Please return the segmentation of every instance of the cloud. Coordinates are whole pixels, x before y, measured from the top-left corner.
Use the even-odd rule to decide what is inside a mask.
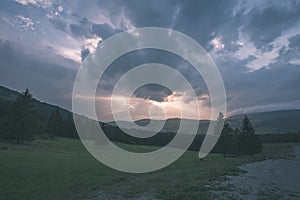
[[[22,16],[23,15],[18,15],[11,18],[9,18],[2,16],[2,18],[5,22],[11,26],[20,30],[20,31],[24,31],[29,30],[34,31],[35,29],[35,24],[33,20],[31,18]]]
[[[289,61],[289,64],[295,65],[299,65],[300,67],[300,59],[293,59]]]
[[[13,0],[16,2],[21,4],[25,6],[28,6],[33,5],[31,6],[41,7],[45,9],[51,7],[51,2],[48,0]]]
[[[81,53],[80,49],[75,49],[62,46],[61,46],[56,45],[52,47],[54,51],[56,54],[61,56],[67,59],[70,59],[78,63],[81,63]]]
[[[82,49],[81,52],[81,61],[83,62],[88,55],[90,54],[90,50],[88,48],[86,49]]]
[[[71,94],[73,82],[75,78],[75,72],[77,71],[56,64],[45,62],[36,57],[31,56],[26,54],[26,49],[22,49],[17,45],[5,40],[0,40],[0,57],[1,61],[0,70],[0,84],[12,88],[22,92],[27,85],[36,99],[53,104],[62,106],[66,108],[70,109],[71,103],[69,94]]]
[[[300,107],[300,101],[298,100],[294,101],[291,101],[286,103],[276,104],[268,104],[255,106],[245,107],[231,111],[227,114],[227,118],[228,117],[235,115],[252,113],[261,112],[272,111],[281,110],[294,109],[297,105],[299,109]]]
[[[287,45],[291,48],[296,48],[294,47],[300,48],[300,34],[296,34],[298,35],[295,35],[291,37],[288,39],[289,43],[289,45]]]
[[[224,49],[225,46],[224,45],[221,40],[221,38],[216,38],[218,37],[215,38],[209,42],[211,43],[209,44],[213,45],[214,49]]]
[[[26,30],[30,29],[31,30],[35,30],[34,25],[34,24],[33,20],[27,17],[21,16],[23,15],[19,15],[15,17],[15,25],[21,30]]]
[[[279,52],[278,49],[274,49],[276,50],[265,52],[263,52],[259,50],[258,49],[254,55],[249,55],[255,57],[255,59],[254,59],[245,65],[249,68],[250,73],[251,72],[252,72],[260,69],[264,67],[268,67],[267,68],[273,63],[277,60],[274,60],[279,56]]]
[[[107,24],[92,24],[92,29],[93,33],[97,34],[100,37],[105,40],[106,39],[118,33],[119,32],[121,32],[121,30],[117,29],[113,29],[112,27]]]
[[[167,97],[173,93],[171,90],[165,87],[155,84],[147,84],[137,89],[134,93],[135,96],[139,98],[147,99],[159,102],[163,102]]]
[[[73,35],[77,36],[81,36],[88,37],[90,36],[90,31],[86,28],[85,27],[74,24],[70,24],[70,28]]]
[[[242,29],[244,31],[246,31],[249,37],[254,43],[257,48],[262,48],[266,44],[274,41],[274,39],[280,36],[282,32],[292,27],[299,19],[299,12],[300,6],[299,2],[295,1],[280,1],[282,2],[274,1],[251,1],[247,0],[245,1],[241,1],[235,9],[235,16],[248,19],[244,23]]]
[[[172,28],[188,35],[205,47],[215,61],[224,79],[227,95],[231,97],[228,103],[228,110],[232,111],[237,110],[257,111],[263,108],[270,109],[280,109],[289,104],[297,108],[296,100],[300,100],[299,91],[295,85],[299,85],[299,40],[300,22],[299,17],[300,1],[265,1],[253,0],[231,1],[181,1],[177,0],[155,1],[103,1],[91,0],[87,2],[81,0],[75,1],[16,0],[14,1],[0,1],[0,22],[1,38],[6,38],[10,45],[4,45],[1,54],[8,68],[2,67],[0,72],[2,83],[18,89],[29,79],[35,79],[42,81],[36,74],[40,72],[39,76],[62,76],[66,73],[73,74],[85,57],[94,51],[98,43],[122,31],[137,27],[159,27]],[[129,53],[113,62],[100,82],[99,90],[102,96],[109,96],[114,85],[122,75],[137,65],[153,62],[169,65],[184,75],[190,82],[200,100],[209,105],[209,95],[203,79],[196,72],[190,64],[180,58],[165,52],[147,50]],[[136,92],[136,98],[150,102],[162,103],[176,93],[149,86]],[[48,98],[42,88],[53,87],[60,90],[56,84],[63,84],[63,79],[57,82],[52,79],[41,85],[33,80],[29,80],[35,83],[37,91],[41,92],[44,99]],[[61,88],[60,95],[70,95],[69,90]],[[22,70],[26,76],[15,78],[15,74]],[[19,56],[11,51],[18,48],[23,51]],[[54,100],[58,104],[65,105],[66,100]],[[47,67],[56,70],[48,72]],[[172,74],[165,77],[172,80]],[[175,94],[184,94],[180,90]],[[184,102],[190,102],[187,96]]]

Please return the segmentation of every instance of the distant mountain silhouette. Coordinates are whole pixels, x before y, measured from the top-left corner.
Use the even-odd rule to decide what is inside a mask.
[[[251,120],[258,134],[281,133],[296,132],[300,131],[300,110],[278,110],[280,111],[275,111],[256,113],[250,113],[246,114]],[[178,128],[181,120],[178,118],[171,118],[166,120],[165,124],[161,131],[166,132],[175,132]],[[240,128],[243,119],[245,114],[241,115],[232,116],[226,119],[229,124],[234,128]],[[209,124],[209,120],[199,120],[199,133],[206,133]],[[181,129],[188,133],[190,129],[190,124],[197,120],[189,119],[182,119],[185,121],[184,125]],[[133,124],[125,121],[117,121],[124,128],[128,129],[137,128]],[[135,121],[135,124],[142,126],[146,126],[150,123],[150,119],[143,119]],[[107,123],[111,125],[118,126],[116,122],[112,121]],[[153,121],[159,121],[158,119]]]
[[[300,131],[300,110],[281,110],[277,111],[266,112],[256,113],[252,113],[246,114],[251,120],[258,134],[273,133],[279,133],[296,132]],[[62,115],[64,117],[71,113],[71,112],[65,109],[46,103],[40,101],[35,99],[34,103],[37,111],[44,117],[47,119],[51,114],[54,110],[58,109]],[[11,101],[15,99],[19,93],[15,91],[2,86],[0,86],[0,101]],[[181,120],[177,118],[169,118],[166,122],[162,130],[164,132],[172,132],[177,131]],[[230,125],[235,128],[240,128],[242,120],[245,114],[241,115],[230,116],[227,120]],[[188,119],[183,119],[185,123],[182,127],[182,130],[188,133],[190,129],[190,125],[196,122],[196,120]],[[207,128],[209,124],[209,120],[199,120],[200,125],[199,130],[200,133],[206,133]],[[150,119],[142,119],[134,122],[140,126],[146,126],[150,123]],[[133,128],[132,123],[124,121],[118,121],[124,128],[129,129]],[[109,125],[117,126],[116,122],[108,122]]]
[[[250,113],[246,114],[250,119],[255,127],[258,134],[279,133],[297,132],[300,131],[300,110],[281,110],[277,111],[266,112],[256,113]],[[181,119],[176,118],[166,120],[165,125],[162,130],[164,132],[172,132],[177,130]],[[237,115],[227,118],[227,122],[234,128],[240,128],[243,119],[245,114],[241,115]],[[209,124],[209,120],[199,120],[199,124],[200,128],[199,129],[200,133],[206,132]],[[135,121],[135,123],[141,126],[145,126],[150,123],[150,119],[144,119]],[[186,124],[182,129],[189,133],[189,124],[196,120],[188,119],[184,119]],[[132,129],[132,124],[125,121],[121,121],[117,123],[119,123],[125,128]],[[117,126],[116,121],[107,123],[112,125]]]
[[[185,133],[191,133],[191,126],[198,122],[199,123],[199,127],[198,132],[199,133],[205,134],[207,130],[209,124],[209,120],[200,120],[186,119],[172,118],[168,118],[164,124],[163,128],[160,130],[163,132],[177,132],[178,128],[179,128],[180,122],[185,122],[181,124],[181,130]],[[128,129],[135,129],[139,126],[143,127],[147,126],[150,122],[152,120],[148,119],[143,119],[135,121],[136,126],[132,123],[125,121],[112,122],[108,122],[108,124],[115,126],[121,125],[123,128]],[[161,122],[157,124],[162,124],[164,120],[154,120],[152,121]]]
[[[275,111],[256,113],[250,113],[246,115],[252,120],[253,125],[256,129],[257,133],[280,133],[293,132],[300,131],[300,110],[278,110],[280,111]],[[237,115],[229,117],[228,120],[231,126],[235,127],[239,127],[241,123],[244,116],[244,114],[242,115]]]

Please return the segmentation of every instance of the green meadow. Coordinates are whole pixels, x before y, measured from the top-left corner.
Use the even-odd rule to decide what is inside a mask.
[[[60,138],[56,138],[52,140],[45,140],[39,139],[27,144],[16,145],[2,142],[0,144],[0,199],[6,200],[15,199],[29,200],[78,199],[95,199],[101,194],[113,199],[117,197],[134,198],[145,196],[161,199],[209,199],[209,187],[206,186],[211,180],[221,179],[226,175],[242,173],[237,166],[250,162],[272,158],[279,158],[287,156],[292,153],[292,147],[297,144],[290,143],[272,144],[265,144],[264,149],[262,154],[251,156],[224,157],[220,154],[210,154],[202,160],[199,160],[197,152],[188,151],[179,159],[169,166],[158,171],[144,174],[132,174],[120,172],[103,165],[91,156],[86,150],[79,140]],[[154,150],[158,147],[117,144],[121,147],[139,152]]]

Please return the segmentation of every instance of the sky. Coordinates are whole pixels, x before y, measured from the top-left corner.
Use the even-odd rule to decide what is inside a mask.
[[[0,85],[22,92],[27,86],[37,99],[71,110],[72,89],[77,70],[88,55],[94,52],[99,42],[103,41],[120,32],[141,27],[160,27],[173,29],[182,32],[200,43],[212,57],[221,73],[226,90],[228,116],[238,114],[286,109],[300,109],[300,1],[294,0],[285,1],[263,0],[218,1],[166,0],[140,1],[136,0],[128,1],[109,0],[105,1],[89,0],[0,0]],[[111,121],[112,117],[108,107],[110,101],[109,97],[116,82],[123,74],[136,65],[151,62],[156,62],[172,66],[181,73],[189,80],[195,91],[204,114],[203,118],[209,118],[209,95],[201,77],[195,74],[189,63],[167,52],[161,52],[157,50],[141,50],[118,58],[109,68],[106,74],[100,82],[97,92],[97,108],[103,121]],[[153,105],[166,110],[170,117],[178,117],[178,111],[174,102],[174,97],[184,97],[184,91],[173,92],[166,88],[156,85],[149,85],[140,88],[135,92],[130,111],[134,119],[145,118],[149,117],[149,110]],[[192,115],[193,107],[188,100],[182,99],[186,104],[184,109],[191,110],[190,118],[198,118]],[[120,105],[120,114],[124,111]]]

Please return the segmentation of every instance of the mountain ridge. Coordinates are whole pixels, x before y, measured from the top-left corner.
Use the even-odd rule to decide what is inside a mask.
[[[243,117],[246,115],[252,120],[253,125],[256,129],[257,133],[261,134],[274,133],[279,133],[296,132],[300,131],[300,109],[290,109],[286,110],[282,110],[261,112],[242,114],[234,115],[226,118],[227,122],[234,128],[239,128],[241,125]],[[199,120],[200,128],[201,132],[204,132],[207,128],[209,124],[210,120],[183,119],[177,118],[168,118],[164,127],[162,131],[167,132],[173,132],[177,130],[179,126],[180,121],[183,120],[186,122],[186,127],[183,127],[183,130],[189,131],[188,124]],[[63,117],[65,117],[72,112],[68,110],[55,105],[54,105],[34,99],[34,103],[37,110],[41,113],[43,117],[48,118],[51,114],[51,113],[57,109],[59,109]],[[0,101],[11,101],[15,99],[19,93],[19,92],[13,90],[3,86],[0,86]],[[133,122],[136,124],[142,126],[147,126],[151,119],[140,119]],[[126,121],[117,121],[123,126],[130,129],[133,124]],[[115,121],[106,122],[106,123],[114,126],[118,126]],[[163,120],[157,120],[160,121],[165,121]]]

